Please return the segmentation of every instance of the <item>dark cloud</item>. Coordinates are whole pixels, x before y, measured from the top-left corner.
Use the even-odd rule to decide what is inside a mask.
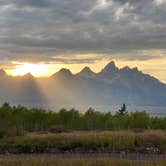
[[[32,59],[42,61],[51,61],[56,59],[52,57],[60,54],[75,53],[101,53],[109,55],[112,52],[127,52],[135,50],[165,49],[166,37],[166,1],[148,0],[92,0],[7,0],[5,1],[0,1],[0,58],[2,59],[6,58],[10,60],[19,59],[24,59],[26,54],[26,59]],[[137,54],[136,58],[142,60],[150,59],[155,57],[150,55],[142,56]],[[133,59],[133,56],[125,54],[126,58]]]

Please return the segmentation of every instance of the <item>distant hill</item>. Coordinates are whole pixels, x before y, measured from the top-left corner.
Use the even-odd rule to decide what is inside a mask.
[[[0,70],[0,101],[2,102],[6,101],[10,102],[14,104],[35,105],[59,106],[63,107],[63,105],[96,105],[121,104],[123,103],[135,105],[166,106],[166,84],[162,83],[157,79],[147,74],[143,73],[136,68],[130,68],[127,66],[123,68],[119,69],[113,61],[108,64],[98,73],[94,73],[89,67],[85,67],[82,71],[76,74],[72,74],[70,70],[66,69],[62,69],[58,72],[54,74],[49,78],[35,78],[30,74],[20,77],[15,77],[7,76],[3,69]]]

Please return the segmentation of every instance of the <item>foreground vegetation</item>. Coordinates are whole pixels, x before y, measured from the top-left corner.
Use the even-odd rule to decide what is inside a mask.
[[[40,109],[32,109],[20,106],[16,107],[5,103],[0,108],[0,154],[19,154],[26,153],[30,154],[35,153],[79,153],[121,153],[123,150],[126,153],[143,153],[166,154],[166,117],[151,117],[145,112],[138,112],[128,113],[125,105],[113,115],[109,112],[104,113],[95,111],[91,108],[84,113],[81,113],[74,109],[67,111],[66,109],[62,109],[58,112],[47,111]]]
[[[71,130],[108,130],[141,129],[159,129],[166,130],[166,117],[151,117],[145,112],[136,112],[128,113],[125,105],[119,110],[114,115],[109,112],[97,112],[91,108],[84,113],[80,113],[80,112],[74,109],[68,110],[62,108],[59,112],[47,111],[42,109],[32,108],[32,109],[20,106],[14,107],[16,106],[10,106],[7,102],[0,107],[0,138],[11,136],[18,136],[23,135],[27,132],[46,131],[55,132],[59,132]]]
[[[121,160],[106,158],[97,158],[99,159],[91,158],[82,158],[78,157],[72,158],[64,158],[52,156],[34,156],[25,157],[27,156],[22,156],[20,157],[12,157],[0,158],[0,165],[11,166],[19,166],[17,165],[24,166],[38,166],[36,165],[45,166],[87,166],[165,166],[166,164],[166,160],[161,160],[149,161],[151,160],[145,161],[135,161]]]
[[[162,131],[146,131],[139,133],[131,131],[105,131],[101,132],[97,131],[74,131],[76,132],[62,133],[57,134],[49,133],[45,134],[37,133],[29,133],[23,137],[13,137],[5,138],[0,140],[0,154],[18,154],[49,153],[57,154],[62,153],[73,153],[77,154],[90,153],[96,153],[100,154],[107,153],[119,153],[123,152],[130,153],[134,153],[157,154],[166,154],[166,132]]]

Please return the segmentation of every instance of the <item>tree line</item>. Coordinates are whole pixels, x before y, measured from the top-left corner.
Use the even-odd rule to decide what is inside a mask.
[[[57,112],[51,111],[47,111],[43,109],[35,108],[29,108],[21,106],[12,106],[5,102],[0,108],[0,137],[9,136],[13,136],[22,135],[26,132],[46,131],[57,132],[65,131],[70,130],[113,130],[136,129],[166,129],[166,117],[153,117],[144,111],[145,112],[132,112],[128,113],[124,103],[123,107],[114,114],[110,112],[100,112],[96,111],[92,108],[90,108],[85,112],[83,113],[73,108],[74,109],[67,110],[63,108]]]

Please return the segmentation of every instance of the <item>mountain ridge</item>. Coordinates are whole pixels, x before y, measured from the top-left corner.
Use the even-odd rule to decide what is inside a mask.
[[[125,73],[129,73],[133,72],[142,74],[147,75],[157,80],[163,84],[165,84],[166,86],[166,83],[163,82],[157,78],[149,74],[144,73],[136,67],[130,68],[129,66],[125,66],[121,68],[118,68],[115,63],[115,61],[111,61],[102,69],[100,70],[102,71],[97,72],[97,73],[92,70],[91,69],[90,67],[86,66],[79,72],[75,74],[73,74],[70,70],[70,69],[65,68],[61,68],[61,69],[50,76],[50,78],[52,78],[56,76],[56,75],[77,76],[86,76],[86,73],[89,77],[91,75],[95,76],[104,74],[108,74],[109,75],[113,73],[114,74],[120,72]],[[26,77],[37,78],[34,76],[29,72],[26,73],[26,74],[18,76],[12,76],[7,74],[3,68],[1,68],[0,71],[0,77],[2,76],[19,77]],[[40,78],[39,76],[38,78]],[[47,78],[49,78],[48,76]]]
[[[166,106],[166,85],[154,77],[148,74],[145,74],[137,68],[131,68],[127,66],[119,69],[113,61],[112,61],[108,64],[100,72],[96,73],[94,72],[88,67],[83,68],[78,74],[74,74],[68,69],[63,68],[54,74],[50,77],[46,78],[37,78],[30,74],[30,73],[23,76],[15,77],[4,77],[5,72],[4,74],[3,70],[0,70],[0,76],[1,80],[0,93],[1,95],[0,102],[4,102],[7,101],[16,104],[26,104],[30,105],[34,104],[41,105],[57,106],[58,105],[62,106],[67,104],[68,105],[99,105],[120,104],[124,103],[132,105],[145,105],[162,106]]]

